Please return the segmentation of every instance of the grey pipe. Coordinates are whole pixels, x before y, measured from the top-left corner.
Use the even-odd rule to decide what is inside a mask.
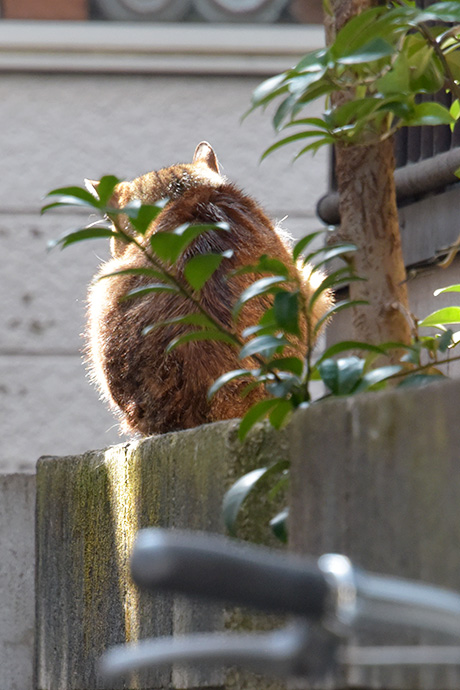
[[[406,165],[396,170],[395,175],[396,192],[398,204],[403,202],[412,197],[441,190],[445,186],[459,181],[454,173],[460,166],[460,148],[453,149],[416,163]],[[330,192],[319,200],[317,206],[317,216],[328,225],[336,225],[340,224],[339,199],[339,192]]]

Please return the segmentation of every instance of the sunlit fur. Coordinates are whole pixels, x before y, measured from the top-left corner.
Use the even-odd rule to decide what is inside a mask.
[[[119,301],[127,292],[152,281],[144,276],[118,276],[99,280],[100,276],[119,270],[150,265],[141,250],[134,245],[115,241],[111,248],[113,258],[102,265],[89,290],[88,305],[87,349],[91,375],[103,396],[120,417],[123,431],[148,435],[193,427],[204,423],[242,416],[254,402],[267,396],[261,385],[244,398],[240,394],[247,382],[240,380],[232,382],[219,391],[209,403],[207,389],[222,373],[247,365],[255,368],[255,361],[240,362],[236,349],[222,342],[199,341],[187,343],[166,355],[165,348],[173,337],[183,332],[186,327],[166,326],[144,335],[142,330],[158,322],[191,311],[183,299],[172,293],[152,293],[141,298]],[[233,249],[233,257],[226,260],[198,294],[201,304],[223,325],[232,329],[232,308],[241,292],[256,279],[253,273],[229,277],[227,272],[255,262],[263,254],[292,263],[284,235],[277,230],[255,201],[221,176],[215,155],[211,147],[204,142],[198,146],[192,163],[175,165],[117,185],[112,203],[121,208],[134,198],[150,204],[168,196],[170,201],[151,226],[145,238],[136,236],[147,247],[149,235],[159,231],[170,231],[184,223],[228,222],[231,232],[213,231],[200,235],[185,252],[176,266],[178,276],[182,276],[185,263],[194,255]],[[269,297],[252,299],[242,311],[235,330],[240,335],[247,326],[256,324],[269,303]],[[330,305],[330,296],[326,294],[316,302],[314,320],[318,319]],[[309,267],[303,270],[303,293],[309,296],[321,278],[316,275],[314,287],[310,284]],[[135,234],[126,217],[121,216],[119,222],[125,231]],[[292,264],[292,275],[300,270]],[[305,324],[301,324],[305,343]]]

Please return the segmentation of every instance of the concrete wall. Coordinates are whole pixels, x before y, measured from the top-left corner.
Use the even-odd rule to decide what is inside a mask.
[[[2,255],[0,321],[0,430],[4,441],[0,454],[0,471],[32,470],[39,455],[78,453],[120,441],[114,418],[106,411],[87,382],[81,356],[86,287],[100,260],[108,255],[104,241],[46,254],[46,242],[87,220],[85,215],[39,215],[41,200],[48,191],[64,184],[81,184],[84,177],[95,178],[110,172],[127,179],[174,162],[189,160],[197,143],[204,138],[213,143],[226,175],[258,199],[275,219],[290,216],[284,225],[298,235],[319,227],[313,212],[318,195],[326,189],[326,151],[320,152],[314,160],[304,158],[293,166],[289,163],[294,151],[275,155],[259,166],[260,154],[274,140],[269,117],[256,112],[241,124],[240,118],[247,109],[252,92],[262,77],[132,74],[56,74],[0,72],[0,155],[2,175],[0,190],[0,251]]]
[[[459,531],[460,480],[458,411],[460,404],[460,383],[452,380],[421,389],[393,391],[332,400],[299,412],[283,433],[258,424],[243,445],[237,440],[237,422],[225,422],[74,456],[41,459],[37,476],[36,687],[32,683],[34,603],[34,521],[35,477],[29,474],[0,476],[0,688],[8,690],[101,690],[95,666],[99,653],[109,645],[154,634],[186,633],[195,630],[247,627],[250,618],[240,615],[223,616],[221,607],[208,607],[182,598],[175,600],[137,593],[128,575],[128,557],[136,529],[156,525],[222,532],[220,505],[224,489],[242,473],[282,458],[291,460],[290,532],[292,549],[314,555],[326,552],[344,553],[368,570],[413,578],[460,590]],[[338,686],[431,690],[460,687],[460,679],[456,668],[362,669],[350,667]],[[145,688],[168,686],[179,689],[205,687],[262,687],[261,682],[247,675],[228,677],[178,669],[144,677],[134,687]],[[251,512],[242,513],[238,534],[259,541],[266,539],[268,518],[277,508],[260,495],[252,498]],[[451,644],[451,640],[424,635],[422,643]],[[374,642],[398,643],[394,630],[388,639],[378,636]]]
[[[175,601],[137,592],[128,576],[128,556],[136,529],[150,524],[221,532],[220,502],[223,491],[237,475],[283,458],[291,461],[290,535],[292,549],[318,556],[325,552],[344,553],[368,570],[416,579],[460,590],[460,522],[458,518],[460,499],[459,425],[460,383],[451,381],[416,390],[392,391],[329,401],[299,412],[282,434],[262,424],[254,429],[243,446],[236,438],[236,422],[230,421],[74,457],[44,459],[37,466],[37,690],[101,690],[95,662],[106,645],[153,635],[220,629],[225,620],[228,627],[248,626],[249,616],[222,618],[222,610],[182,599]],[[459,667],[360,668],[353,666],[339,670],[329,687],[410,690],[459,689]],[[166,675],[151,673],[126,685],[143,690],[169,685],[173,688],[226,687],[266,688],[263,681],[242,675],[239,679],[167,671]],[[258,541],[267,533],[267,515],[277,507],[255,499],[252,512],[243,516],[240,535]],[[392,628],[379,635],[354,638],[363,645],[409,643]],[[451,644],[451,639],[425,634],[410,636],[410,643]]]
[[[0,689],[5,690],[33,690],[33,662],[35,615],[35,528],[35,476],[28,474],[0,475]]]
[[[194,529],[214,533],[223,531],[221,504],[224,491],[237,477],[277,457],[285,457],[288,452],[287,435],[270,433],[260,426],[243,446],[238,439],[236,422],[230,421],[165,435],[80,456],[40,459],[37,473],[37,690],[100,690],[104,685],[96,665],[102,652],[110,645],[156,636],[228,629],[249,624],[247,615],[227,612],[225,616],[222,607],[205,605],[201,602],[142,592],[135,587],[129,575],[129,557],[136,531],[146,525]],[[223,672],[211,673],[195,669],[165,669],[158,672],[146,672],[113,686],[147,690],[169,687],[183,690],[202,687],[224,687],[228,682]],[[273,505],[262,500],[249,519],[247,513],[242,516],[242,534],[256,541],[266,541],[267,523]],[[242,678],[241,682],[253,687],[253,681]],[[266,687],[261,680],[256,687]]]

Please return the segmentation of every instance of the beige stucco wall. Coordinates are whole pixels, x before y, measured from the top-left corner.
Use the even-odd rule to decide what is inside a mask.
[[[326,189],[326,152],[321,152],[313,159],[306,157],[291,165],[293,151],[276,153],[259,166],[260,153],[274,140],[268,115],[254,113],[241,124],[240,117],[247,110],[252,90],[262,80],[260,76],[126,74],[0,72],[0,250],[2,255],[0,317],[0,431],[3,441],[0,451],[0,471],[32,469],[41,454],[74,454],[120,441],[115,420],[105,409],[86,379],[81,355],[86,286],[108,247],[102,241],[46,253],[47,241],[85,221],[86,216],[54,214],[39,217],[41,199],[50,189],[111,173],[128,178],[177,161],[188,160],[199,140],[206,139],[214,145],[225,173],[264,205],[274,218],[290,217],[284,224],[297,235],[318,228],[314,210],[317,199]]]

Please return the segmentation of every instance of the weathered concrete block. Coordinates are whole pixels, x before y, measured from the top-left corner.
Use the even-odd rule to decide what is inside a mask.
[[[135,534],[139,528],[155,525],[199,529],[211,532],[222,532],[220,504],[224,491],[238,476],[277,457],[286,457],[287,440],[284,434],[267,433],[259,428],[243,446],[237,438],[237,423],[232,421],[166,435],[73,457],[40,459],[37,469],[37,690],[101,690],[103,684],[97,673],[97,662],[102,652],[111,645],[152,636],[222,628],[223,610],[182,599],[174,600],[138,591],[132,584],[129,574],[129,555]],[[224,685],[223,674],[206,674],[176,668],[173,675],[169,672],[147,673],[132,681],[131,687],[146,689],[167,687],[185,688]],[[256,529],[243,517],[242,529],[257,538],[265,532],[262,504],[254,522]]]
[[[0,476],[0,690],[32,690],[33,682],[34,628],[35,600],[34,596],[35,558],[34,526],[35,512],[35,476],[30,474],[9,474]]]
[[[409,578],[460,590],[460,426],[458,420],[460,405],[460,384],[452,380],[420,389],[409,389],[333,400],[299,413],[291,427],[291,544],[296,551],[317,555],[327,552],[343,553],[367,570]],[[423,667],[417,668],[393,668],[353,669],[345,683],[348,687],[399,688],[460,688],[460,667]],[[388,644],[402,644],[420,641],[421,637],[401,638],[385,636],[376,640]],[[452,639],[432,638],[424,632],[423,642],[452,644]],[[358,640],[362,644],[372,644],[375,639],[368,635]]]

